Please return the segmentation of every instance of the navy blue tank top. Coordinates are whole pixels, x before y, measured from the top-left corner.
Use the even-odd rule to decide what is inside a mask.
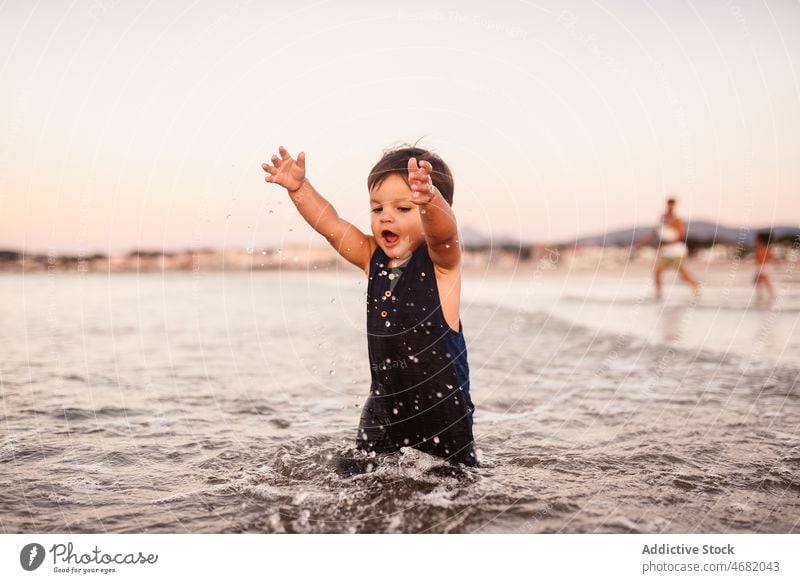
[[[433,264],[426,244],[422,244],[412,255],[398,276],[398,270],[389,268],[389,258],[379,246],[371,257],[367,296],[367,327],[368,349],[371,371],[371,392],[362,412],[356,446],[365,451],[389,452],[407,446],[444,458],[451,462],[477,466],[472,429],[473,404],[470,398],[470,385],[466,346],[460,320],[459,331],[453,331],[444,319]]]

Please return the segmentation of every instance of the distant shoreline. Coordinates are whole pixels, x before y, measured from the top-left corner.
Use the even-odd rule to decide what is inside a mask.
[[[310,271],[329,272],[355,268],[340,257],[332,247],[295,245],[276,249],[235,249],[220,251],[210,249],[188,250],[180,252],[134,251],[113,255],[96,254],[85,256],[76,255],[32,254],[14,250],[0,250],[0,273],[72,272],[79,273],[239,272]],[[462,267],[465,272],[497,272],[502,273],[518,270],[542,272],[553,270],[611,270],[623,268],[652,268],[656,255],[655,247],[649,246],[634,251],[630,246],[570,245],[536,245],[520,246],[504,245],[464,249]],[[696,248],[687,260],[693,265],[701,264],[724,265],[746,261],[752,254],[752,249],[744,245],[715,244],[707,247]],[[773,245],[774,254],[779,261],[797,262],[800,258],[800,237],[794,240]]]

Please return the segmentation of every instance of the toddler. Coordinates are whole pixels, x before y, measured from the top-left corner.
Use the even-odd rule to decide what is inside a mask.
[[[368,278],[367,301],[367,336],[371,375],[370,394],[362,410],[356,442],[357,448],[371,454],[395,451],[403,447],[412,447],[455,463],[477,466],[472,429],[473,404],[470,398],[467,353],[460,317],[461,253],[455,216],[452,210],[454,183],[449,167],[436,155],[421,148],[405,147],[385,152],[366,179],[370,197],[371,235],[367,235],[339,216],[333,206],[315,190],[305,175],[305,155],[301,151],[295,160],[282,146],[269,164],[262,164],[268,182],[283,186],[305,220],[332,245],[341,256],[364,271]]]

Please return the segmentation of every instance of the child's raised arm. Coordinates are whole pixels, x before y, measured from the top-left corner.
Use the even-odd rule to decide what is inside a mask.
[[[346,221],[340,218],[332,205],[314,189],[305,176],[305,154],[301,151],[295,161],[282,146],[279,148],[280,158],[274,154],[271,159],[272,165],[264,163],[261,167],[269,174],[265,177],[265,181],[283,186],[305,220],[319,233],[324,236],[337,252],[349,262],[368,272],[370,258],[373,250],[372,237],[368,236]]]
[[[409,184],[412,191],[412,201],[419,206],[426,241],[431,259],[434,265],[444,270],[450,270],[459,268],[461,257],[461,247],[458,240],[458,232],[456,218],[450,206],[438,190],[433,184],[430,176],[433,169],[430,163],[424,160],[417,164],[416,158],[411,157],[408,162]]]

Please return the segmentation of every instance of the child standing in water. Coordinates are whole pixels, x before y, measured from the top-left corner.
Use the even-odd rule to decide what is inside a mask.
[[[761,299],[761,286],[767,289],[769,300],[775,299],[775,293],[771,281],[769,271],[769,264],[773,259],[770,246],[770,233],[759,232],[756,236],[755,249],[755,254],[756,272],[754,278],[754,285],[755,283],[758,298]]]
[[[267,182],[283,186],[305,220],[332,245],[341,256],[364,271],[368,279],[367,304],[367,335],[371,374],[370,394],[362,410],[356,442],[357,448],[366,452],[385,453],[409,446],[453,462],[477,467],[472,428],[473,406],[469,392],[469,373],[466,347],[460,319],[461,255],[456,219],[451,208],[455,183],[448,167],[437,155],[420,148],[406,147],[386,152],[370,172],[367,181],[370,198],[372,236],[365,234],[339,216],[333,206],[314,189],[305,175],[305,156],[302,151],[294,160],[282,146],[264,167]]]

